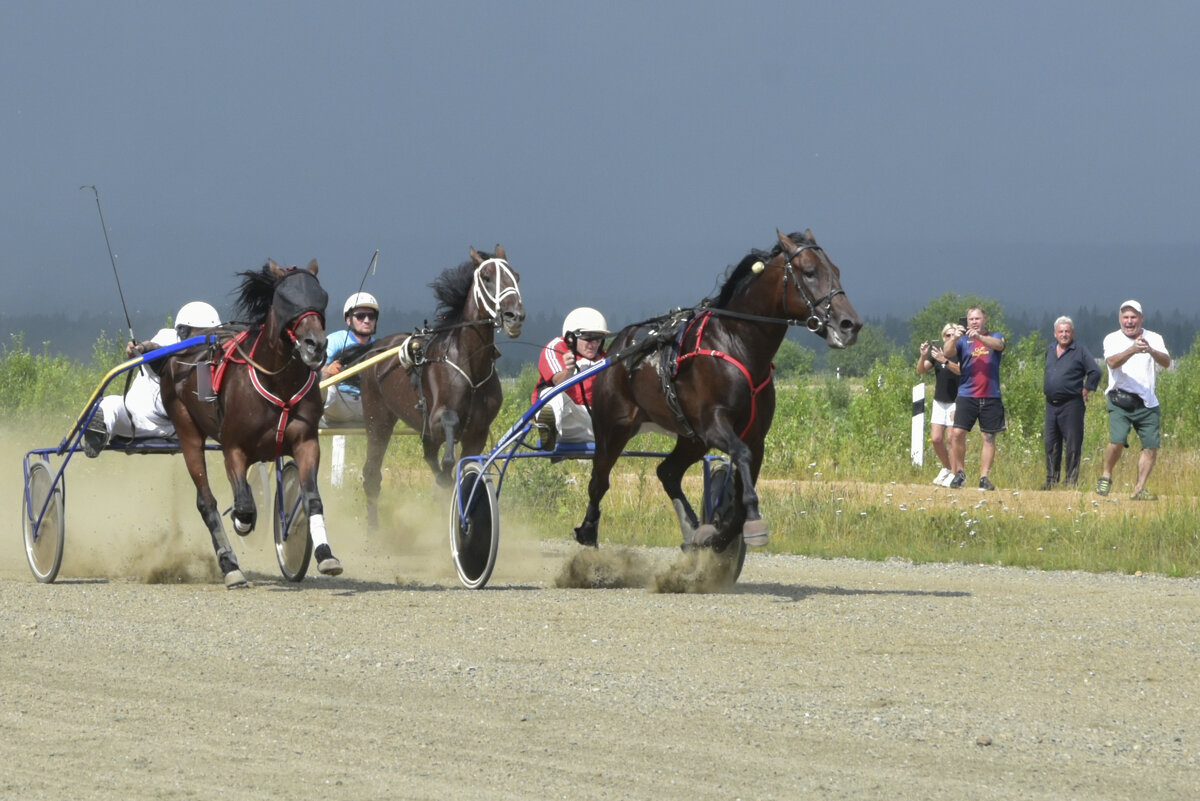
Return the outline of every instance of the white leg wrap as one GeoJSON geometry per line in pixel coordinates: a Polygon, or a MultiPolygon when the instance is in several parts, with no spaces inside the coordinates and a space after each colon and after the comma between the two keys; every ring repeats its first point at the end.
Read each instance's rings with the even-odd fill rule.
{"type": "Polygon", "coordinates": [[[323,544],[328,544],[327,534],[323,514],[314,515],[309,518],[309,532],[315,548],[323,544]]]}

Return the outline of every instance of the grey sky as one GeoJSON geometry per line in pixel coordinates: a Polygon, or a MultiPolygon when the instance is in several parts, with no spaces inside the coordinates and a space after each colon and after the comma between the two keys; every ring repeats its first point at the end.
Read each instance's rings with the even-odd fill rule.
{"type": "MultiPolygon", "coordinates": [[[[380,270],[365,285],[390,307],[433,310],[427,282],[477,248],[505,245],[532,312],[584,303],[602,306],[615,323],[710,293],[724,267],[783,231],[811,229],[843,271],[845,287],[863,315],[907,314],[943,291],[971,292],[1053,309],[1139,297],[1153,310],[1179,308],[1198,255],[1200,4],[1097,2],[918,3],[687,2],[239,2],[14,2],[0,10],[0,118],[5,146],[0,216],[0,312],[10,314],[58,303],[122,315],[93,197],[78,186],[97,184],[130,308],[169,311],[195,297],[225,306],[237,270],[318,259],[335,305],[357,288],[373,250],[380,248],[380,270]]],[[[387,331],[411,327],[415,320],[384,321],[387,331]]]]}

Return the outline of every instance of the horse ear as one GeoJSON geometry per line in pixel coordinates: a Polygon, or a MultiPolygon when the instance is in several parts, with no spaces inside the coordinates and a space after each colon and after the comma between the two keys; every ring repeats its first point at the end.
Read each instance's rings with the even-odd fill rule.
{"type": "Polygon", "coordinates": [[[317,275],[319,269],[317,259],[312,259],[306,268],[308,271],[314,275],[317,275]]]}
{"type": "Polygon", "coordinates": [[[796,245],[784,234],[777,228],[776,232],[779,241],[788,252],[792,252],[796,249],[796,245]]]}
{"type": "Polygon", "coordinates": [[[284,273],[284,271],[274,260],[269,258],[267,264],[267,266],[272,275],[277,278],[281,277],[284,273]]]}
{"type": "Polygon", "coordinates": [[[806,229],[804,233],[804,237],[808,240],[816,244],[815,236],[813,234],[810,229],[806,229]]]}
{"type": "Polygon", "coordinates": [[[478,266],[482,261],[482,259],[480,255],[472,245],[469,249],[469,254],[472,261],[478,266]]]}
{"type": "Polygon", "coordinates": [[[494,253],[496,258],[501,259],[506,259],[506,254],[503,247],[498,243],[495,247],[494,253]]]}

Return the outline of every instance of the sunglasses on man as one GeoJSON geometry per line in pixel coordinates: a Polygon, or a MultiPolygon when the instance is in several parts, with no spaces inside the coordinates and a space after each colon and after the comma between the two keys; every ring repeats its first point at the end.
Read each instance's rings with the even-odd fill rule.
{"type": "Polygon", "coordinates": [[[354,312],[352,315],[354,319],[361,322],[366,321],[376,320],[378,316],[377,312],[369,311],[364,312],[354,312]]]}
{"type": "Polygon", "coordinates": [[[577,337],[579,341],[591,343],[596,343],[603,342],[605,336],[601,334],[582,334],[577,337]]]}

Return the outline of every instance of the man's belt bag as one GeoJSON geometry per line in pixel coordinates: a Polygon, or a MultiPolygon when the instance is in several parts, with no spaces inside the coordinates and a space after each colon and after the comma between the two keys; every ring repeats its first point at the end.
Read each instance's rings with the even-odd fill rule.
{"type": "Polygon", "coordinates": [[[1139,395],[1118,389],[1114,389],[1109,394],[1109,398],[1115,407],[1128,411],[1133,411],[1142,408],[1144,404],[1143,400],[1139,395]]]}

